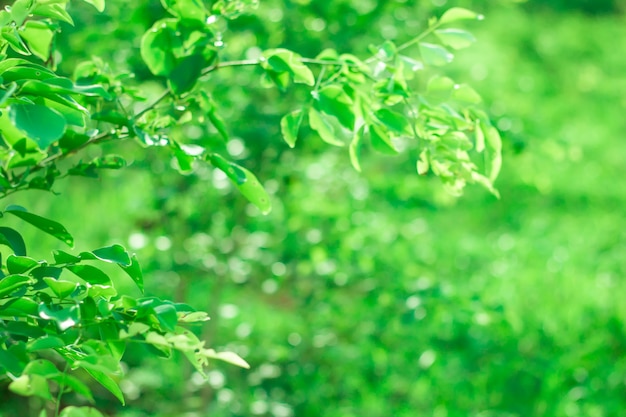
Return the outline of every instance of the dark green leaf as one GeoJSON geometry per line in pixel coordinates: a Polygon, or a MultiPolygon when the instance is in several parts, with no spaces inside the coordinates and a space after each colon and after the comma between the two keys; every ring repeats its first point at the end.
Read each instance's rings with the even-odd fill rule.
{"type": "Polygon", "coordinates": [[[374,113],[377,119],[388,128],[393,131],[399,134],[405,134],[409,133],[409,123],[407,118],[403,115],[399,113],[393,111],[386,108],[383,108],[378,110],[374,113]]]}
{"type": "Polygon", "coordinates": [[[31,285],[37,282],[33,278],[25,275],[8,275],[0,280],[0,297],[3,297],[12,293],[18,289],[27,285],[31,285]]]}
{"type": "Polygon", "coordinates": [[[27,212],[23,207],[12,205],[6,208],[5,212],[15,216],[62,241],[72,248],[73,245],[73,238],[61,224],[37,215],[27,212]]]}
{"type": "Polygon", "coordinates": [[[127,266],[121,265],[123,264],[118,264],[130,277],[135,283],[139,289],[143,292],[144,288],[143,277],[142,271],[138,261],[135,255],[131,255],[131,264],[127,266]]]}
{"type": "Polygon", "coordinates": [[[371,145],[375,150],[384,154],[395,155],[399,153],[395,148],[392,142],[388,132],[379,125],[371,125],[369,130],[370,134],[371,145]]]}
{"type": "Polygon", "coordinates": [[[109,276],[99,269],[93,266],[89,265],[70,265],[66,268],[82,279],[91,284],[112,284],[109,276]]]}
{"type": "MultiPolygon", "coordinates": [[[[30,352],[47,349],[53,349],[62,347],[67,345],[62,339],[52,336],[47,337],[39,338],[33,340],[27,344],[27,350],[30,352]]],[[[50,362],[46,361],[41,361],[45,364],[50,364],[44,367],[49,368],[48,375],[42,375],[42,367],[33,368],[33,361],[28,365],[25,371],[27,373],[40,375],[45,376],[49,376],[50,373],[54,374],[54,371],[59,372],[50,362]]],[[[40,363],[41,367],[45,365],[40,363]]]]}
{"type": "Polygon", "coordinates": [[[159,322],[164,330],[169,331],[174,331],[177,323],[178,323],[178,319],[176,310],[174,306],[170,304],[164,304],[154,307],[154,311],[156,315],[159,322]]]}
{"type": "Polygon", "coordinates": [[[207,15],[206,10],[201,0],[160,0],[164,8],[173,15],[181,19],[197,20],[203,22],[205,22],[207,15]]]}
{"type": "Polygon", "coordinates": [[[31,269],[41,264],[34,259],[28,257],[22,256],[9,255],[7,259],[7,269],[10,274],[22,274],[31,269]]]}
{"type": "Polygon", "coordinates": [[[26,250],[25,243],[22,237],[16,230],[6,227],[0,227],[0,243],[7,246],[11,248],[15,255],[20,256],[26,256],[26,250]]]}

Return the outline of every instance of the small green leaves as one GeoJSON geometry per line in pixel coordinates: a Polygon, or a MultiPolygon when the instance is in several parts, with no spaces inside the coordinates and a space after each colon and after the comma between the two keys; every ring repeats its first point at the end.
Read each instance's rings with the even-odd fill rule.
{"type": "Polygon", "coordinates": [[[41,149],[45,149],[63,136],[67,125],[66,121],[60,113],[48,107],[35,104],[13,104],[9,110],[9,114],[11,121],[16,128],[23,132],[26,136],[35,141],[41,149]]]}
{"type": "MultiPolygon", "coordinates": [[[[300,83],[313,86],[315,82],[314,75],[308,67],[302,63],[301,56],[290,50],[280,48],[265,51],[263,55],[264,59],[262,66],[269,74],[273,79],[280,74],[289,74],[295,83],[300,83]]],[[[286,87],[286,85],[279,85],[279,87],[286,87]]]]}
{"type": "Polygon", "coordinates": [[[441,17],[438,22],[441,24],[451,23],[452,22],[462,20],[475,20],[473,19],[481,20],[484,18],[483,16],[474,12],[470,10],[458,7],[454,7],[447,10],[441,17]]]}
{"type": "Polygon", "coordinates": [[[298,109],[284,116],[281,120],[281,129],[282,135],[285,141],[289,146],[289,147],[294,148],[297,140],[298,133],[303,117],[303,109],[298,109]]]}
{"type": "Polygon", "coordinates": [[[438,45],[434,44],[421,42],[419,44],[419,48],[421,56],[425,64],[435,66],[442,66],[447,64],[452,61],[454,56],[449,51],[442,47],[438,45]]]}
{"type": "Polygon", "coordinates": [[[269,196],[256,177],[248,170],[234,163],[227,160],[218,154],[209,154],[206,159],[217,168],[224,172],[227,176],[239,190],[245,198],[258,208],[264,214],[268,214],[271,210],[271,204],[269,196]]]}
{"type": "Polygon", "coordinates": [[[14,205],[12,205],[6,208],[5,212],[15,216],[62,241],[72,248],[74,243],[73,238],[62,225],[56,222],[34,214],[30,213],[22,207],[14,205]]]}

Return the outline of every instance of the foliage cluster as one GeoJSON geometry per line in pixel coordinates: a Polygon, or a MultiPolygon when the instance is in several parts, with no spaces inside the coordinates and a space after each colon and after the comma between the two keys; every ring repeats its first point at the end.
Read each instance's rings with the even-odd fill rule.
{"type": "MultiPolygon", "coordinates": [[[[283,139],[294,148],[304,121],[326,144],[347,148],[352,167],[361,172],[360,152],[364,143],[382,154],[417,153],[417,173],[438,176],[449,193],[459,195],[467,183],[479,183],[491,192],[501,164],[500,136],[480,107],[481,98],[471,87],[439,74],[437,68],[452,62],[452,51],[469,46],[475,40],[470,33],[449,25],[481,17],[468,9],[452,8],[430,21],[422,34],[398,45],[389,40],[369,48],[368,59],[326,48],[311,59],[285,48],[266,48],[253,56],[228,61],[229,24],[257,4],[249,1],[217,1],[209,7],[197,0],[163,0],[161,15],[142,35],[138,52],[149,73],[139,74],[98,57],[72,62],[70,70],[64,71],[64,60],[72,61],[72,49],[56,49],[66,30],[76,23],[69,1],[17,0],[0,11],[1,149],[0,191],[5,198],[22,191],[55,191],[60,177],[98,177],[101,170],[125,168],[127,161],[111,149],[129,150],[163,165],[171,165],[190,178],[200,180],[208,171],[216,179],[219,171],[262,214],[271,211],[270,196],[253,173],[223,154],[242,143],[229,137],[230,128],[220,114],[224,107],[213,92],[214,74],[230,67],[255,67],[261,72],[260,84],[284,91],[306,86],[306,98],[279,122],[283,139]],[[156,94],[144,94],[147,85],[155,86],[156,94]],[[128,144],[131,139],[143,147],[140,151],[128,144]]],[[[88,375],[124,404],[124,393],[119,384],[122,357],[129,346],[141,344],[157,355],[169,357],[174,350],[184,353],[200,376],[209,360],[217,359],[245,367],[249,365],[235,353],[207,348],[188,325],[209,319],[186,303],[133,295],[111,266],[123,270],[141,293],[144,288],[143,274],[135,255],[116,243],[76,254],[57,248],[50,262],[28,255],[21,226],[0,228],[0,242],[10,250],[3,263],[0,284],[0,376],[14,394],[45,400],[28,403],[24,411],[68,417],[95,416],[101,413],[84,402],[94,402],[93,391],[87,381],[88,375]],[[77,395],[70,406],[60,404],[69,392],[77,395]]],[[[2,217],[12,216],[73,247],[75,240],[63,225],[17,205],[8,205],[2,217]]],[[[84,0],[102,13],[106,9],[104,0],[84,0]]],[[[74,191],[62,198],[66,207],[75,207],[74,191]]]]}

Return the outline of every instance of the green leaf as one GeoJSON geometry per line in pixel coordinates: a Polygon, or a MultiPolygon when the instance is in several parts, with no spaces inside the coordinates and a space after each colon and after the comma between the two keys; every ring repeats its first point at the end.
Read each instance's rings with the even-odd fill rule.
{"type": "Polygon", "coordinates": [[[496,128],[481,121],[481,127],[485,137],[485,156],[486,174],[489,180],[493,183],[497,177],[501,169],[502,159],[501,153],[502,149],[502,144],[500,134],[496,128]]]}
{"type": "Polygon", "coordinates": [[[88,373],[99,383],[116,397],[120,401],[122,405],[125,405],[125,402],[123,394],[118,384],[115,380],[105,373],[101,371],[94,369],[82,368],[88,373]]]}
{"type": "Polygon", "coordinates": [[[11,228],[5,227],[0,227],[0,244],[5,245],[9,247],[13,250],[14,254],[18,256],[26,256],[26,248],[24,240],[20,234],[15,230],[11,228]]]}
{"type": "MultiPolygon", "coordinates": [[[[39,359],[37,360],[33,360],[24,368],[24,373],[30,375],[38,375],[48,379],[49,378],[57,376],[61,374],[61,373],[52,362],[44,359],[39,359]]],[[[44,338],[37,339],[27,344],[27,351],[32,351],[29,347],[42,341],[53,340],[61,341],[61,339],[54,337],[46,337],[44,338]]],[[[48,343],[47,341],[42,344],[48,343]]]]}
{"type": "Polygon", "coordinates": [[[164,19],[156,22],[143,36],[141,42],[140,51],[142,58],[151,72],[155,75],[168,75],[176,65],[176,59],[172,51],[178,42],[175,27],[175,20],[171,19],[164,19]]]}
{"type": "Polygon", "coordinates": [[[475,142],[475,147],[476,151],[480,153],[484,151],[485,147],[485,136],[480,124],[480,121],[477,119],[474,124],[475,142]]]}
{"type": "MultiPolygon", "coordinates": [[[[48,349],[54,349],[66,346],[67,344],[61,339],[57,337],[51,336],[40,338],[30,341],[27,345],[27,351],[31,352],[48,349]]],[[[54,373],[52,370],[56,371],[58,374],[58,370],[50,362],[44,361],[44,363],[47,363],[46,368],[49,368],[47,374],[48,375],[42,375],[42,369],[38,367],[36,369],[32,369],[33,361],[28,365],[25,371],[27,373],[35,373],[39,375],[45,376],[49,376],[50,373],[54,373]]]]}
{"type": "Polygon", "coordinates": [[[110,277],[98,268],[91,265],[70,265],[66,268],[85,281],[91,284],[111,284],[110,277]]]}
{"type": "Polygon", "coordinates": [[[105,0],[82,0],[85,2],[92,5],[93,6],[99,11],[97,12],[103,12],[105,8],[105,0]]]}
{"type": "Polygon", "coordinates": [[[59,417],[105,417],[97,409],[90,407],[84,407],[68,406],[61,411],[59,417]]]}
{"type": "Polygon", "coordinates": [[[50,393],[49,387],[45,378],[38,375],[23,375],[13,381],[9,386],[9,390],[17,394],[24,396],[38,396],[47,400],[52,400],[52,397],[50,393]]]}
{"type": "MultiPolygon", "coordinates": [[[[114,245],[94,250],[91,252],[97,259],[108,262],[112,263],[116,263],[123,266],[131,266],[131,259],[129,254],[124,247],[118,244],[114,244],[114,245]]],[[[87,259],[88,255],[87,256],[88,252],[84,252],[80,254],[83,259],[87,259]]]]}
{"type": "Polygon", "coordinates": [[[202,1],[198,0],[161,0],[163,7],[171,14],[181,19],[197,20],[204,22],[207,16],[207,12],[202,1]]]}
{"type": "Polygon", "coordinates": [[[21,256],[10,255],[7,259],[7,269],[10,274],[22,274],[35,267],[41,264],[35,260],[29,257],[21,256]]]}
{"type": "Polygon", "coordinates": [[[426,65],[441,66],[445,65],[453,61],[454,55],[444,48],[439,45],[421,42],[419,44],[419,48],[422,59],[426,65]]]}
{"type": "Polygon", "coordinates": [[[391,139],[387,131],[378,125],[371,125],[369,129],[370,135],[370,139],[372,147],[377,151],[384,154],[393,155],[397,155],[398,153],[391,141],[391,139]]]}
{"type": "Polygon", "coordinates": [[[456,84],[453,80],[445,76],[435,75],[429,79],[426,88],[426,92],[429,97],[432,97],[437,100],[444,100],[448,99],[453,91],[456,84]]]}
{"type": "Polygon", "coordinates": [[[8,10],[10,10],[11,17],[17,27],[22,26],[27,17],[30,13],[34,5],[34,0],[15,0],[8,10]]]}
{"type": "Polygon", "coordinates": [[[278,73],[288,73],[292,76],[294,83],[300,83],[312,86],[315,84],[315,77],[309,68],[304,63],[303,65],[301,56],[294,52],[286,49],[279,48],[265,51],[263,55],[265,60],[262,64],[265,69],[278,73]]]}
{"type": "Polygon", "coordinates": [[[33,11],[33,14],[38,16],[45,17],[65,22],[73,26],[74,23],[72,18],[66,10],[66,4],[61,3],[43,4],[38,3],[33,11]]]}
{"type": "Polygon", "coordinates": [[[474,89],[469,86],[465,84],[460,84],[462,85],[457,85],[453,91],[452,96],[455,100],[466,103],[471,104],[478,104],[482,102],[482,98],[474,89]]]}
{"type": "Polygon", "coordinates": [[[329,117],[318,111],[313,107],[309,109],[308,118],[310,127],[317,132],[323,141],[334,146],[346,146],[339,138],[335,128],[330,122],[329,117]]]}
{"type": "Polygon", "coordinates": [[[135,255],[131,255],[131,264],[127,266],[120,264],[118,264],[129,276],[135,283],[139,289],[143,292],[144,290],[143,276],[141,268],[137,259],[135,255]]]}
{"type": "Polygon", "coordinates": [[[439,38],[442,43],[454,49],[460,49],[468,47],[476,41],[475,37],[470,33],[466,31],[459,29],[442,29],[434,31],[435,35],[439,38]]]}
{"type": "Polygon", "coordinates": [[[30,139],[34,140],[41,149],[45,149],[63,136],[67,125],[66,121],[61,114],[54,110],[45,106],[34,104],[13,104],[9,110],[9,114],[12,124],[27,135],[30,139]]]}
{"type": "Polygon", "coordinates": [[[227,175],[227,176],[239,190],[245,198],[258,208],[264,214],[268,214],[271,210],[271,204],[269,196],[256,177],[248,170],[232,162],[227,160],[220,155],[215,153],[207,155],[208,161],[227,175]]]}
{"type": "Polygon", "coordinates": [[[21,32],[21,36],[28,44],[32,53],[43,61],[47,61],[49,59],[54,32],[49,25],[42,21],[38,21],[28,20],[24,26],[24,28],[21,32]]]}
{"type": "Polygon", "coordinates": [[[8,43],[14,51],[20,54],[27,56],[31,55],[30,51],[24,42],[21,38],[18,31],[16,27],[12,26],[8,27],[3,27],[0,32],[0,34],[8,43]]]}
{"type": "Polygon", "coordinates": [[[72,294],[78,285],[76,282],[67,281],[63,280],[57,280],[48,277],[44,277],[43,280],[59,298],[63,299],[72,294]]]}
{"type": "Polygon", "coordinates": [[[344,89],[337,85],[330,85],[323,88],[316,93],[311,94],[316,98],[315,105],[318,110],[332,116],[336,117],[343,126],[350,130],[354,129],[355,117],[353,102],[344,90],[344,89]]]}
{"type": "Polygon", "coordinates": [[[202,54],[196,54],[178,59],[175,65],[169,73],[168,76],[168,84],[174,94],[178,96],[192,89],[195,85],[204,68],[207,66],[207,61],[202,54]]]}
{"type": "Polygon", "coordinates": [[[443,24],[461,20],[481,20],[485,17],[468,9],[457,7],[455,7],[448,10],[443,14],[439,20],[439,24],[443,24]]]}
{"type": "Polygon", "coordinates": [[[242,358],[238,355],[232,352],[216,352],[212,349],[206,349],[202,351],[202,355],[208,358],[218,360],[229,363],[233,365],[248,369],[250,368],[250,365],[242,358]]]}
{"type": "Polygon", "coordinates": [[[399,134],[406,134],[410,132],[408,119],[403,115],[386,108],[382,108],[375,111],[374,114],[379,121],[383,124],[389,129],[399,134]]]}
{"type": "Polygon", "coordinates": [[[359,160],[359,156],[364,130],[364,126],[361,126],[354,134],[349,146],[349,154],[351,163],[354,168],[357,172],[361,172],[361,168],[359,160]]]}
{"type": "Polygon", "coordinates": [[[281,120],[281,132],[284,139],[287,144],[293,149],[297,140],[298,133],[303,117],[303,113],[302,109],[298,109],[284,116],[281,120]]]}
{"type": "Polygon", "coordinates": [[[79,310],[78,306],[74,305],[64,308],[59,309],[53,307],[59,307],[55,305],[48,306],[44,303],[41,303],[38,309],[39,317],[56,322],[60,330],[64,331],[75,325],[80,321],[79,316],[79,310]]]}
{"type": "Polygon", "coordinates": [[[67,244],[68,246],[73,247],[74,242],[73,238],[61,224],[37,215],[28,212],[23,207],[12,205],[6,208],[5,212],[13,215],[43,231],[53,236],[67,244]]]}
{"type": "Polygon", "coordinates": [[[36,280],[31,277],[24,275],[8,275],[0,280],[0,297],[3,297],[7,295],[12,293],[23,286],[35,284],[36,280]]]}
{"type": "Polygon", "coordinates": [[[170,304],[162,304],[155,307],[154,310],[158,320],[164,330],[169,331],[174,331],[176,326],[178,322],[178,318],[176,310],[174,306],[170,304]]]}

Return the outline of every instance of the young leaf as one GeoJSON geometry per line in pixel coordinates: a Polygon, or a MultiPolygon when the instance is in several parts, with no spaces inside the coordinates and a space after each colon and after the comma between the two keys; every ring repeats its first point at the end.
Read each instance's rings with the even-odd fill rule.
{"type": "Polygon", "coordinates": [[[45,17],[65,22],[73,26],[74,24],[73,19],[65,9],[66,5],[60,3],[44,4],[38,3],[32,13],[37,16],[45,17]]]}
{"type": "Polygon", "coordinates": [[[309,68],[302,63],[301,56],[294,52],[286,49],[279,48],[271,50],[265,51],[264,56],[265,60],[263,63],[263,67],[267,70],[277,73],[288,73],[292,76],[294,83],[302,83],[311,86],[315,85],[315,79],[313,74],[309,68]]]}
{"type": "Polygon", "coordinates": [[[30,213],[22,207],[14,205],[12,205],[6,208],[5,212],[15,216],[62,241],[72,248],[74,243],[73,237],[72,237],[62,225],[56,222],[34,214],[30,213]]]}
{"type": "Polygon", "coordinates": [[[108,285],[112,283],[109,276],[99,269],[91,265],[70,265],[66,268],[85,281],[91,284],[103,284],[108,285]]]}
{"type": "Polygon", "coordinates": [[[155,75],[160,75],[167,76],[176,65],[176,59],[172,51],[176,44],[177,40],[175,25],[176,21],[173,19],[164,19],[156,22],[142,37],[140,48],[140,54],[151,72],[155,75]]]}
{"type": "Polygon", "coordinates": [[[225,159],[217,154],[210,154],[206,157],[211,163],[227,175],[245,198],[258,208],[264,214],[268,214],[271,210],[271,204],[269,196],[256,177],[248,170],[236,164],[225,159]]]}
{"type": "Polygon", "coordinates": [[[354,168],[357,172],[361,172],[361,168],[359,160],[359,154],[363,136],[364,126],[361,126],[355,133],[351,142],[349,146],[349,154],[351,163],[354,168]]]}
{"type": "Polygon", "coordinates": [[[421,56],[425,64],[430,65],[437,66],[441,66],[445,65],[449,63],[453,60],[454,55],[444,48],[438,45],[423,42],[419,44],[419,48],[421,56]]]}
{"type": "Polygon", "coordinates": [[[37,375],[23,375],[9,383],[9,390],[17,394],[24,396],[38,396],[47,400],[52,400],[48,384],[44,377],[37,375]]]}
{"type": "Polygon", "coordinates": [[[212,349],[206,349],[202,351],[202,355],[206,357],[211,359],[215,359],[229,363],[233,365],[248,369],[250,368],[250,365],[242,358],[238,355],[232,352],[216,352],[212,349]]]}
{"type": "Polygon", "coordinates": [[[486,174],[492,184],[497,177],[500,171],[502,162],[502,155],[501,157],[502,146],[500,134],[496,128],[481,121],[481,127],[485,137],[485,154],[486,174]]]}
{"type": "Polygon", "coordinates": [[[452,97],[456,100],[466,103],[471,104],[478,104],[483,101],[479,94],[470,86],[465,84],[460,84],[462,85],[457,85],[453,91],[452,97]]]}
{"type": "Polygon", "coordinates": [[[76,288],[78,284],[74,282],[62,280],[57,280],[48,277],[44,277],[43,280],[58,297],[62,299],[68,296],[73,293],[76,288]]]}
{"type": "Polygon", "coordinates": [[[43,61],[47,61],[50,56],[50,52],[54,33],[49,24],[42,21],[35,21],[31,20],[26,22],[24,28],[21,32],[21,36],[28,44],[32,53],[43,61]]]}
{"type": "Polygon", "coordinates": [[[345,145],[342,141],[337,138],[337,134],[333,126],[328,119],[329,116],[326,116],[312,107],[309,109],[308,118],[310,127],[317,132],[323,141],[329,144],[336,146],[343,146],[345,145]]]}
{"type": "Polygon", "coordinates": [[[472,20],[474,19],[481,20],[485,17],[470,10],[458,7],[454,7],[449,9],[443,14],[439,20],[439,24],[443,24],[461,20],[472,20]]]}
{"type": "Polygon", "coordinates": [[[466,31],[458,29],[441,29],[435,31],[435,35],[439,38],[442,43],[454,49],[460,49],[465,48],[469,46],[476,41],[475,37],[470,33],[466,31]]]}
{"type": "Polygon", "coordinates": [[[103,12],[105,8],[105,0],[82,0],[86,3],[93,5],[98,11],[99,12],[103,12]]]}
{"type": "Polygon", "coordinates": [[[293,149],[297,140],[298,133],[303,117],[303,113],[302,109],[298,109],[284,116],[281,120],[281,131],[284,139],[287,144],[293,149]]]}

